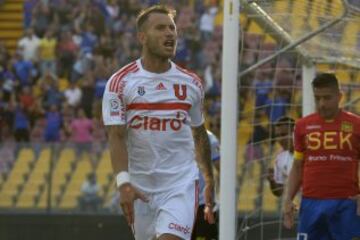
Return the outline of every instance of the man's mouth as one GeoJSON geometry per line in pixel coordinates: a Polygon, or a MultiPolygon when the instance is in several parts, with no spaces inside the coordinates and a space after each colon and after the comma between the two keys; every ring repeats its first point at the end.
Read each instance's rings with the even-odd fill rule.
{"type": "Polygon", "coordinates": [[[174,48],[175,44],[175,40],[167,40],[164,42],[164,46],[167,48],[172,48],[170,49],[174,48]]]}

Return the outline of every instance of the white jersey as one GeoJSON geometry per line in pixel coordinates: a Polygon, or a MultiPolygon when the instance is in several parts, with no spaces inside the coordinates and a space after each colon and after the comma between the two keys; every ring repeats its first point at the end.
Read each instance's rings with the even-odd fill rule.
{"type": "Polygon", "coordinates": [[[281,152],[276,156],[274,172],[274,178],[275,182],[279,184],[283,184],[285,183],[288,176],[289,176],[293,161],[293,153],[290,153],[292,152],[286,150],[281,152]]]}
{"type": "Polygon", "coordinates": [[[128,132],[127,145],[131,183],[143,191],[151,193],[165,191],[182,184],[187,181],[192,181],[198,178],[198,170],[195,160],[195,152],[191,126],[200,126],[204,121],[202,110],[204,93],[201,80],[194,74],[171,63],[171,68],[166,72],[159,74],[146,71],[142,66],[140,58],[119,70],[108,80],[103,97],[103,119],[105,125],[127,125],[128,132]]]}

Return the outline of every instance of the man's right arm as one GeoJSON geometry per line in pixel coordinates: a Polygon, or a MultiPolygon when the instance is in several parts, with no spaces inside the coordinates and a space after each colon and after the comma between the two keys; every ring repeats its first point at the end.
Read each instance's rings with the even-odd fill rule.
{"type": "Polygon", "coordinates": [[[302,180],[303,160],[297,159],[298,160],[294,160],[292,167],[288,180],[287,186],[286,197],[285,201],[290,201],[292,202],[300,188],[302,181],[302,180]]]}
{"type": "Polygon", "coordinates": [[[303,160],[298,158],[295,158],[290,173],[285,191],[286,192],[283,213],[284,211],[284,224],[286,228],[290,229],[293,228],[296,209],[294,202],[293,204],[293,199],[294,199],[301,186],[302,182],[303,160]]]}
{"type": "Polygon", "coordinates": [[[126,142],[126,138],[127,132],[126,125],[108,125],[107,128],[109,142],[109,146],[112,166],[115,175],[122,171],[128,171],[128,155],[126,142]]]}
{"type": "MultiPolygon", "coordinates": [[[[127,136],[127,132],[126,125],[111,125],[107,126],[110,152],[112,167],[115,174],[116,175],[122,172],[128,172],[128,155],[126,142],[127,136]]],[[[120,203],[121,207],[129,225],[133,225],[134,221],[134,200],[139,199],[146,202],[148,201],[145,195],[132,186],[130,182],[126,182],[117,187],[120,193],[120,203]]]]}

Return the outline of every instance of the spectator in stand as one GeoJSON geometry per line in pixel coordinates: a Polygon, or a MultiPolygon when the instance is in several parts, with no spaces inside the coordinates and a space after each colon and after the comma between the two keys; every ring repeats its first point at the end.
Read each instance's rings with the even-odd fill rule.
{"type": "Polygon", "coordinates": [[[60,108],[64,99],[64,95],[60,92],[59,88],[58,83],[57,81],[50,81],[52,82],[48,83],[45,84],[43,104],[45,108],[54,105],[58,106],[58,108],[60,108]]]}
{"type": "Polygon", "coordinates": [[[14,59],[13,66],[12,64],[13,70],[18,81],[20,86],[29,86],[33,84],[33,79],[36,75],[36,69],[34,65],[31,61],[24,59],[22,55],[18,50],[15,54],[14,59]]]}
{"type": "Polygon", "coordinates": [[[79,47],[78,46],[74,41],[71,32],[67,30],[66,30],[60,33],[60,39],[58,43],[58,57],[60,65],[60,72],[59,74],[70,78],[70,74],[73,68],[74,63],[76,58],[79,47]]]}
{"type": "Polygon", "coordinates": [[[70,79],[71,82],[76,82],[81,79],[86,72],[93,68],[93,56],[91,52],[89,52],[89,48],[88,50],[82,50],[79,52],[78,52],[76,60],[72,68],[70,79]]]}
{"type": "Polygon", "coordinates": [[[38,1],[33,10],[32,23],[32,25],[37,36],[42,37],[43,37],[45,32],[49,29],[50,25],[50,24],[53,20],[53,14],[52,10],[48,7],[47,1],[38,1]]]}
{"type": "Polygon", "coordinates": [[[43,117],[36,120],[33,127],[32,127],[30,135],[31,147],[34,151],[35,159],[37,159],[39,155],[42,148],[42,146],[44,143],[44,132],[45,120],[43,117]]]}
{"type": "Polygon", "coordinates": [[[72,107],[75,108],[79,106],[81,101],[82,93],[81,89],[78,87],[76,83],[70,81],[69,86],[64,92],[65,99],[67,104],[72,107]]]}
{"type": "Polygon", "coordinates": [[[266,103],[267,106],[266,111],[268,115],[268,117],[271,123],[273,123],[278,119],[283,116],[285,116],[287,112],[288,102],[288,93],[286,89],[276,89],[278,90],[274,90],[274,95],[273,99],[268,99],[266,103]]]}
{"type": "Polygon", "coordinates": [[[187,64],[189,60],[189,52],[186,39],[182,32],[179,31],[179,35],[177,44],[177,48],[175,57],[174,61],[177,62],[175,63],[182,67],[187,67],[187,64]]]}
{"type": "Polygon", "coordinates": [[[263,71],[262,70],[258,70],[255,74],[255,78],[253,82],[253,86],[255,89],[256,98],[255,99],[255,106],[257,110],[266,110],[261,108],[263,107],[267,104],[272,87],[272,83],[270,79],[267,74],[263,71]]]}
{"type": "Polygon", "coordinates": [[[95,97],[97,100],[101,100],[102,99],[106,84],[107,83],[107,79],[103,77],[100,77],[96,79],[95,86],[95,97]]]}
{"type": "Polygon", "coordinates": [[[45,112],[45,119],[46,119],[44,135],[44,140],[47,142],[56,142],[60,141],[60,131],[62,127],[63,123],[62,122],[62,118],[61,114],[58,109],[58,107],[56,104],[52,104],[47,112],[45,112]]]}
{"type": "Polygon", "coordinates": [[[87,117],[90,118],[92,117],[92,112],[94,100],[95,93],[93,75],[92,77],[92,72],[89,72],[85,74],[82,84],[81,91],[82,91],[81,102],[80,107],[85,110],[84,111],[87,117]]]}
{"type": "Polygon", "coordinates": [[[32,92],[32,88],[29,86],[24,86],[21,90],[20,94],[19,95],[19,102],[21,103],[25,110],[27,112],[30,114],[34,107],[35,103],[35,99],[32,92]]]}
{"type": "MultiPolygon", "coordinates": [[[[91,119],[87,118],[83,109],[79,108],[78,108],[76,112],[75,117],[71,122],[69,126],[66,126],[68,132],[70,136],[70,138],[75,145],[77,154],[76,153],[77,159],[81,157],[83,152],[90,152],[92,145],[93,138],[92,134],[93,130],[93,123],[91,119]]],[[[94,156],[90,156],[92,161],[93,167],[95,168],[97,160],[94,156]]]]}
{"type": "Polygon", "coordinates": [[[40,43],[40,39],[35,35],[34,30],[33,28],[29,28],[25,31],[25,35],[23,38],[22,37],[18,43],[18,47],[22,52],[23,59],[26,61],[30,61],[34,63],[38,62],[38,50],[40,43]]]}
{"type": "Polygon", "coordinates": [[[40,41],[39,48],[40,69],[41,75],[42,76],[44,75],[46,71],[50,71],[51,73],[55,75],[57,74],[56,69],[56,54],[57,40],[54,35],[52,29],[47,29],[44,36],[40,41]]]}
{"type": "Polygon", "coordinates": [[[251,177],[253,173],[253,166],[255,161],[262,161],[264,157],[263,145],[265,140],[269,138],[269,132],[266,127],[263,126],[261,121],[262,115],[256,112],[253,124],[253,131],[251,136],[247,143],[245,151],[245,156],[244,156],[246,164],[246,166],[251,177]]]}
{"type": "Polygon", "coordinates": [[[11,61],[7,61],[6,66],[1,70],[0,70],[1,92],[2,90],[2,100],[9,103],[11,95],[14,93],[15,88],[17,84],[16,77],[13,71],[12,70],[12,65],[11,61]]]}
{"type": "Polygon", "coordinates": [[[53,3],[52,7],[54,11],[54,18],[56,25],[60,26],[60,30],[63,31],[67,31],[71,28],[72,22],[74,19],[74,9],[73,4],[71,4],[69,0],[60,0],[56,2],[58,3],[53,3]]]}
{"type": "Polygon", "coordinates": [[[38,1],[39,0],[25,0],[24,3],[24,22],[23,22],[25,29],[27,29],[31,26],[33,15],[33,10],[38,1]]]}
{"type": "Polygon", "coordinates": [[[29,118],[27,114],[28,114],[21,103],[17,103],[19,104],[15,104],[14,124],[14,132],[15,140],[18,142],[24,143],[25,142],[29,142],[30,138],[30,123],[29,118]]]}
{"type": "Polygon", "coordinates": [[[86,25],[86,29],[82,34],[82,40],[80,46],[81,50],[85,53],[92,53],[97,45],[98,43],[98,39],[97,35],[94,34],[94,29],[92,25],[88,24],[86,25]]]}
{"type": "Polygon", "coordinates": [[[1,140],[2,140],[0,146],[0,180],[1,178],[5,179],[10,171],[15,161],[15,157],[16,145],[13,136],[9,128],[4,128],[4,129],[1,133],[0,141],[1,140]]]}
{"type": "Polygon", "coordinates": [[[218,10],[219,9],[215,6],[210,6],[208,7],[207,7],[203,14],[201,16],[200,20],[200,24],[199,28],[201,33],[201,37],[203,41],[207,41],[211,39],[214,29],[214,20],[218,10]]]}
{"type": "Polygon", "coordinates": [[[100,196],[99,197],[100,186],[97,184],[96,177],[95,173],[89,173],[86,180],[82,185],[81,190],[82,195],[79,198],[79,205],[80,211],[88,212],[87,211],[93,212],[97,212],[99,209],[101,205],[102,200],[100,196]]]}

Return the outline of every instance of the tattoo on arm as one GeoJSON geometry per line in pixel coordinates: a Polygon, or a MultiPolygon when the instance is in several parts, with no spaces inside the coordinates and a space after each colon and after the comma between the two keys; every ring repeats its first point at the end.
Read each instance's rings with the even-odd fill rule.
{"type": "Polygon", "coordinates": [[[205,179],[212,179],[213,181],[213,173],[211,159],[211,149],[209,139],[205,128],[203,124],[201,126],[194,128],[194,138],[196,153],[197,154],[196,158],[200,169],[205,179]]]}

